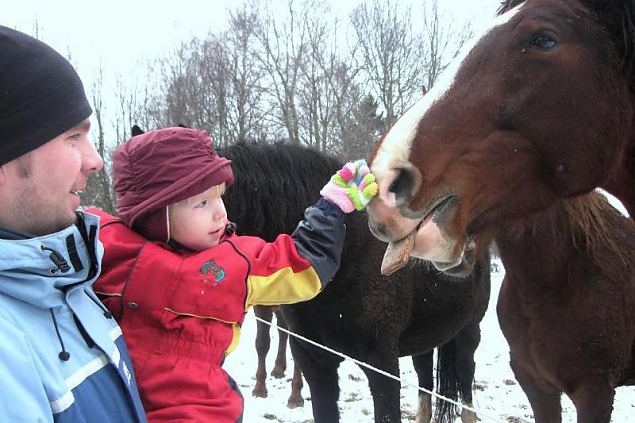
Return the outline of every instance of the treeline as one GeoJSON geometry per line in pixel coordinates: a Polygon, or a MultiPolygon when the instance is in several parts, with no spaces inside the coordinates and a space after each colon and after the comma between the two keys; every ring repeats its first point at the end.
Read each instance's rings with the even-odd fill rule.
{"type": "Polygon", "coordinates": [[[113,212],[114,200],[110,177],[110,152],[128,137],[132,124],[151,129],[179,124],[208,130],[218,147],[240,142],[287,142],[305,145],[347,159],[367,156],[378,139],[403,111],[430,87],[470,34],[469,24],[456,29],[441,13],[435,0],[424,0],[422,8],[415,12],[394,0],[371,0],[358,5],[345,20],[334,21],[329,16],[328,4],[321,0],[288,0],[282,7],[274,7],[272,1],[247,1],[231,11],[227,29],[222,32],[210,32],[204,39],[194,38],[147,66],[143,85],[133,88],[119,83],[112,116],[104,116],[101,75],[89,89],[95,112],[97,146],[107,163],[103,172],[95,176],[85,202],[113,212]]]}

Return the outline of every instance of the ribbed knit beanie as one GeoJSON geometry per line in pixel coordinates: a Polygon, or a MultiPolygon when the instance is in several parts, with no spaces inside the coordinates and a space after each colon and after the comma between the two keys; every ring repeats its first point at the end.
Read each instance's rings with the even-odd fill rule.
{"type": "Polygon", "coordinates": [[[90,116],[92,112],[81,81],[75,70],[65,58],[48,45],[23,33],[0,25],[0,166],[42,145],[77,125],[90,116]]]}
{"type": "Polygon", "coordinates": [[[167,206],[201,193],[213,186],[223,183],[228,187],[233,183],[233,174],[229,160],[217,154],[212,145],[212,140],[206,131],[180,127],[161,129],[134,136],[113,152],[113,176],[117,211],[123,222],[149,240],[165,242],[169,241],[169,231],[167,215],[167,206]]]}

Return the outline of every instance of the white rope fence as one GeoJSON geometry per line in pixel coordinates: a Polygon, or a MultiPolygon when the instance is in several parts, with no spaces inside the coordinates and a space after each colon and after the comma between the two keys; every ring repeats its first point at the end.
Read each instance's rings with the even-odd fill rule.
{"type": "MultiPolygon", "coordinates": [[[[489,421],[500,421],[507,422],[507,420],[499,417],[490,415],[480,410],[475,409],[446,397],[404,380],[387,372],[335,350],[300,335],[278,326],[259,317],[254,315],[255,319],[274,328],[287,334],[345,359],[351,361],[359,366],[364,367],[391,379],[399,382],[403,386],[407,386],[415,388],[420,391],[462,408],[474,412],[482,421],[485,417],[489,421]]],[[[514,421],[521,423],[530,423],[525,420],[516,417],[514,421]]]]}

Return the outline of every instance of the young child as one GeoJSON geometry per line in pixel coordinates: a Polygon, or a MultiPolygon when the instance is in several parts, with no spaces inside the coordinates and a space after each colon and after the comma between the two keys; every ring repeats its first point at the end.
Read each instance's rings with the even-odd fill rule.
{"type": "Polygon", "coordinates": [[[221,195],[233,181],[230,161],[216,154],[207,132],[180,127],[157,130],[133,137],[113,153],[114,184],[119,219],[93,209],[101,218],[100,238],[105,248],[102,273],[94,288],[120,324],[132,357],[141,397],[150,421],[238,422],[242,420],[243,398],[235,382],[222,368],[223,360],[237,345],[244,316],[251,306],[292,303],[311,299],[323,289],[338,269],[345,231],[344,213],[363,208],[377,192],[377,184],[363,161],[348,164],[334,175],[321,192],[323,197],[305,211],[305,216],[292,235],[280,235],[272,244],[256,237],[236,236],[234,224],[229,223],[221,195]]]}

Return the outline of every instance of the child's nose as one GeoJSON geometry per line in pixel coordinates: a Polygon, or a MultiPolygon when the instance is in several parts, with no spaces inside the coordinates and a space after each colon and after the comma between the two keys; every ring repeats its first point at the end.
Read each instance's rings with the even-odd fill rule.
{"type": "Polygon", "coordinates": [[[221,205],[215,209],[212,216],[214,221],[223,220],[227,219],[226,218],[226,210],[223,204],[221,202],[221,205]]]}

